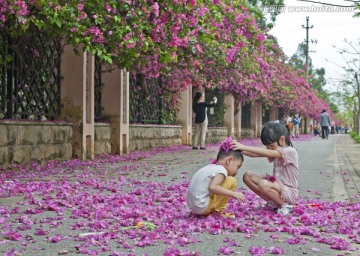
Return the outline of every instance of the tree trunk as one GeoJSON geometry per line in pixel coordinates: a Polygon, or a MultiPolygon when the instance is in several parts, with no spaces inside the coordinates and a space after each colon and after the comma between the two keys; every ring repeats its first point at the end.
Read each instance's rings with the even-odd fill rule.
{"type": "Polygon", "coordinates": [[[359,124],[358,121],[358,116],[357,114],[358,112],[355,108],[353,111],[353,125],[352,129],[353,128],[352,130],[356,132],[358,131],[359,124]]]}
{"type": "Polygon", "coordinates": [[[357,116],[357,120],[356,125],[357,123],[357,129],[355,130],[359,136],[360,134],[360,110],[359,108],[357,116]]]}

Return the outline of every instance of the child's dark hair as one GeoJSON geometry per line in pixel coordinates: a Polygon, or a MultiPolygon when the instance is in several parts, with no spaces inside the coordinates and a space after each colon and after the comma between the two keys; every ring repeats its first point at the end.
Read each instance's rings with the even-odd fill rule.
{"type": "Polygon", "coordinates": [[[285,136],[285,141],[288,146],[293,146],[290,140],[290,136],[288,130],[285,125],[277,121],[273,121],[265,124],[261,132],[261,140],[264,145],[269,145],[276,142],[279,142],[281,136],[285,136]]]}
{"type": "Polygon", "coordinates": [[[233,140],[230,136],[223,141],[220,144],[219,150],[217,155],[217,159],[216,160],[212,159],[212,163],[215,164],[221,159],[228,156],[232,156],[236,159],[240,159],[243,163],[244,159],[242,152],[239,150],[232,150],[232,142],[233,140]]]}
{"type": "Polygon", "coordinates": [[[203,93],[200,91],[196,92],[196,93],[193,100],[193,110],[195,106],[201,97],[203,93]]]}
{"type": "Polygon", "coordinates": [[[241,151],[239,150],[231,150],[231,149],[226,151],[222,149],[220,150],[219,151],[217,155],[217,162],[222,158],[229,156],[233,156],[235,159],[239,159],[243,162],[244,161],[244,157],[241,151]]]}

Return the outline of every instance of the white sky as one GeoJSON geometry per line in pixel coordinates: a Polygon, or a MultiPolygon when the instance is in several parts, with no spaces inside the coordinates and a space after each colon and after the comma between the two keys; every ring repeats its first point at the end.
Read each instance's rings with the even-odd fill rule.
{"type": "MultiPolygon", "coordinates": [[[[360,37],[360,18],[352,18],[354,12],[321,12],[317,11],[309,12],[304,11],[294,12],[290,12],[290,8],[296,6],[322,6],[318,4],[305,2],[294,0],[285,0],[285,7],[284,12],[278,15],[274,28],[269,33],[277,37],[280,46],[288,57],[292,56],[296,51],[299,43],[303,42],[306,38],[306,29],[301,27],[306,25],[306,17],[309,16],[309,26],[314,26],[309,31],[309,41],[316,40],[317,44],[313,43],[309,43],[309,50],[314,52],[309,53],[313,63],[314,68],[319,68],[324,67],[326,71],[327,89],[330,91],[334,91],[336,87],[334,79],[340,79],[343,72],[341,68],[330,62],[334,62],[343,67],[346,63],[333,45],[339,48],[349,48],[344,41],[345,37],[349,41],[356,42],[360,37]]],[[[316,0],[314,1],[349,6],[352,2],[341,0],[316,0]]]]}

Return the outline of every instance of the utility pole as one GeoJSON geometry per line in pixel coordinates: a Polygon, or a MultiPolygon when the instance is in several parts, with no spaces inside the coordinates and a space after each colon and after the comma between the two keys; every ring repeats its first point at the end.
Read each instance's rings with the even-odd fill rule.
{"type": "Polygon", "coordinates": [[[312,29],[313,28],[313,24],[312,26],[309,26],[309,16],[307,16],[306,19],[306,26],[302,25],[302,27],[306,29],[306,40],[305,38],[306,46],[306,50],[305,48],[306,52],[305,52],[306,54],[306,75],[308,75],[309,69],[309,29],[312,29]]]}
{"type": "MultiPolygon", "coordinates": [[[[302,25],[302,27],[306,29],[306,41],[305,39],[306,45],[305,53],[306,59],[306,80],[308,80],[309,68],[309,29],[313,28],[313,24],[312,26],[309,26],[309,16],[307,16],[306,19],[306,26],[302,25]]],[[[306,116],[305,120],[304,129],[304,133],[306,134],[308,133],[307,128],[308,130],[308,119],[306,116]]]]}

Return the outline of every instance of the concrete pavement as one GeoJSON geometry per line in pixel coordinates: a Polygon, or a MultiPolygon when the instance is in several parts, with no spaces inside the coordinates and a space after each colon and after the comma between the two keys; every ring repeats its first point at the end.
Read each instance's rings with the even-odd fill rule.
{"type": "MultiPolygon", "coordinates": [[[[165,149],[153,149],[150,153],[136,152],[124,157],[117,158],[107,157],[89,162],[70,161],[61,165],[49,164],[44,170],[37,166],[30,168],[17,167],[2,173],[0,177],[0,231],[0,254],[5,255],[84,255],[204,255],[208,256],[223,255],[270,255],[270,250],[287,255],[360,255],[359,247],[354,237],[347,234],[349,228],[341,219],[348,219],[354,227],[359,227],[359,166],[360,146],[354,143],[348,135],[331,135],[327,141],[311,135],[304,135],[299,139],[294,139],[293,143],[299,154],[300,173],[299,182],[300,196],[299,205],[291,216],[283,217],[259,208],[261,201],[252,193],[247,190],[241,179],[242,173],[249,170],[263,174],[271,172],[272,165],[262,158],[246,158],[238,174],[238,187],[247,195],[247,204],[239,205],[234,202],[229,202],[229,210],[237,214],[236,220],[226,220],[211,216],[207,218],[193,218],[183,201],[188,181],[197,170],[210,162],[210,157],[215,158],[218,144],[207,145],[208,151],[196,150],[184,146],[165,149]],[[124,227],[134,225],[141,220],[153,222],[158,226],[155,230],[139,230],[119,231],[119,226],[124,227]],[[116,233],[103,237],[81,238],[80,234],[97,231],[107,231],[117,229],[116,233]],[[346,241],[350,243],[352,250],[336,250],[329,248],[340,246],[346,241]],[[307,202],[317,202],[323,205],[320,209],[306,207],[307,202]],[[344,242],[329,240],[333,235],[340,237],[344,242]],[[330,219],[326,223],[322,223],[322,219],[330,219]],[[329,237],[323,235],[329,233],[329,237]]],[[[259,139],[244,139],[242,143],[261,146],[259,139]]]]}
{"type": "Polygon", "coordinates": [[[336,184],[334,194],[335,200],[342,200],[346,198],[353,203],[360,202],[360,144],[356,144],[350,136],[346,135],[333,135],[336,139],[334,150],[335,157],[334,162],[335,160],[334,167],[337,174],[336,178],[336,184]]]}

